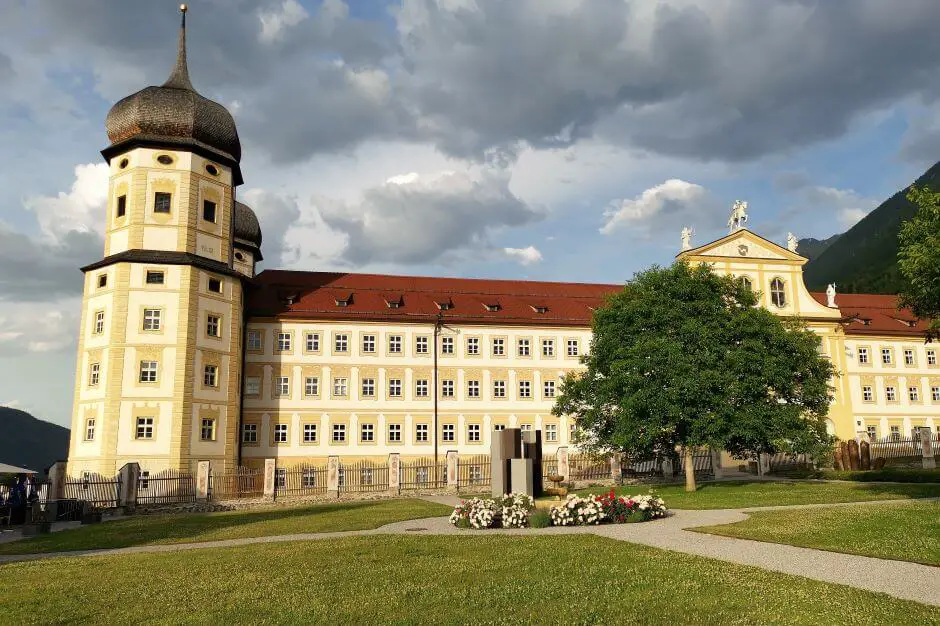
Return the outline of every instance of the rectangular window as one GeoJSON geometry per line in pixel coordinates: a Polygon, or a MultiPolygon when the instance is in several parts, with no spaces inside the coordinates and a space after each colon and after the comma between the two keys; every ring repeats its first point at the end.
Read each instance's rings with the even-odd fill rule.
{"type": "Polygon", "coordinates": [[[94,334],[103,334],[104,330],[105,313],[102,311],[98,311],[95,315],[94,334]]]}
{"type": "Polygon", "coordinates": [[[858,347],[858,360],[859,364],[869,364],[869,353],[868,348],[864,347],[858,347]]]}
{"type": "Polygon", "coordinates": [[[454,354],[454,338],[452,337],[446,336],[441,338],[441,354],[454,354]]]}
{"type": "Polygon", "coordinates": [[[576,339],[568,339],[567,342],[567,357],[577,357],[579,354],[579,341],[576,339]]]}
{"type": "Polygon", "coordinates": [[[319,395],[319,381],[318,377],[309,376],[305,378],[305,396],[315,396],[319,395]]]}
{"type": "Polygon", "coordinates": [[[153,435],[154,417],[138,417],[136,421],[136,439],[152,439],[153,435]]]}
{"type": "Polygon", "coordinates": [[[348,394],[347,378],[335,378],[333,384],[333,397],[346,397],[348,394]]]}
{"type": "Polygon", "coordinates": [[[289,376],[277,376],[275,379],[275,397],[288,397],[290,394],[290,380],[289,376]]]}
{"type": "Polygon", "coordinates": [[[388,427],[388,440],[391,442],[401,442],[401,424],[390,424],[388,427]]]}
{"type": "Polygon", "coordinates": [[[556,386],[555,381],[544,381],[543,386],[543,394],[544,398],[549,399],[555,398],[556,386]]]}
{"type": "Polygon", "coordinates": [[[204,386],[209,387],[216,387],[218,382],[217,378],[218,372],[218,367],[215,365],[204,365],[204,386]]]}
{"type": "Polygon", "coordinates": [[[247,333],[246,346],[248,350],[255,351],[262,351],[262,334],[260,330],[248,330],[247,333]]]}
{"type": "Polygon", "coordinates": [[[892,362],[892,353],[890,348],[882,348],[881,353],[882,363],[885,365],[890,365],[892,362]]]}
{"type": "Polygon", "coordinates": [[[222,294],[222,283],[220,279],[209,277],[207,283],[208,291],[213,293],[222,294]]]}
{"type": "Polygon", "coordinates": [[[905,365],[915,365],[914,356],[914,351],[911,349],[904,349],[904,361],[905,365]]]}
{"type": "Polygon", "coordinates": [[[429,383],[428,379],[417,379],[416,382],[415,393],[416,397],[428,397],[429,393],[429,383]]]}
{"type": "MultiPolygon", "coordinates": [[[[150,472],[146,470],[140,472],[140,478],[138,484],[138,488],[141,490],[145,490],[149,489],[149,482],[150,472]]],[[[87,479],[87,471],[85,474],[87,479]]]]}
{"type": "Polygon", "coordinates": [[[103,288],[107,286],[107,282],[108,278],[107,274],[102,274],[98,276],[98,288],[103,288]]]}
{"type": "Polygon", "coordinates": [[[221,329],[220,325],[221,319],[219,316],[211,314],[207,316],[206,331],[207,336],[216,338],[221,337],[221,329]]]}
{"type": "Polygon", "coordinates": [[[143,331],[159,331],[161,328],[161,309],[144,309],[143,316],[143,331]]]}
{"type": "Polygon", "coordinates": [[[493,393],[494,397],[499,398],[506,398],[506,382],[503,380],[497,380],[493,382],[493,393]]]}
{"type": "Polygon", "coordinates": [[[467,339],[467,344],[466,346],[468,355],[480,355],[480,339],[477,337],[471,337],[467,339]]]}
{"type": "Polygon", "coordinates": [[[275,424],[274,429],[274,443],[287,443],[288,439],[288,424],[275,424]]]}
{"type": "Polygon", "coordinates": [[[502,338],[494,338],[492,341],[492,352],[493,356],[505,356],[505,340],[502,338]]]}
{"type": "Polygon", "coordinates": [[[480,442],[481,426],[478,424],[469,424],[468,429],[467,438],[469,442],[480,442]]]}
{"type": "Polygon", "coordinates": [[[517,355],[521,357],[526,357],[530,356],[530,339],[518,339],[517,344],[517,355]]]}
{"type": "Polygon", "coordinates": [[[334,424],[332,428],[332,441],[337,443],[346,442],[346,424],[334,424]]]}
{"type": "Polygon", "coordinates": [[[472,398],[480,398],[480,385],[479,381],[472,380],[467,382],[467,397],[472,398]]]}
{"type": "Polygon", "coordinates": [[[937,366],[937,358],[936,351],[932,349],[926,351],[927,363],[930,366],[937,366]]]}
{"type": "Polygon", "coordinates": [[[429,341],[428,337],[421,336],[415,338],[415,350],[416,354],[427,354],[429,351],[429,341]]]}
{"type": "Polygon", "coordinates": [[[897,425],[891,425],[890,428],[890,436],[891,440],[900,440],[900,427],[897,425]]]}
{"type": "Polygon", "coordinates": [[[361,442],[374,442],[374,424],[361,424],[361,442]]]}
{"type": "Polygon", "coordinates": [[[258,424],[242,424],[242,443],[258,443],[258,424]]]}
{"type": "Polygon", "coordinates": [[[361,384],[361,395],[364,397],[375,397],[375,378],[363,378],[361,384]]]}
{"type": "Polygon", "coordinates": [[[156,361],[140,361],[139,382],[144,383],[153,383],[157,381],[157,371],[158,365],[156,361]]]}
{"type": "Polygon", "coordinates": [[[554,424],[547,424],[544,426],[545,432],[545,436],[546,442],[557,442],[558,440],[557,426],[554,424]]]}
{"type": "Polygon", "coordinates": [[[862,387],[863,400],[867,402],[871,402],[874,400],[873,395],[873,390],[871,386],[866,385],[862,387]]]}
{"type": "Polygon", "coordinates": [[[116,214],[116,218],[123,218],[126,214],[127,199],[126,195],[122,195],[117,197],[116,214]]]}
{"type": "Polygon", "coordinates": [[[401,335],[389,335],[388,340],[388,352],[391,354],[402,354],[402,346],[403,344],[401,335]]]}
{"type": "Polygon", "coordinates": [[[204,200],[203,205],[203,214],[202,216],[204,221],[215,223],[216,219],[216,203],[208,200],[204,200]]]}
{"type": "Polygon", "coordinates": [[[259,377],[246,377],[245,382],[245,395],[250,396],[256,396],[260,395],[261,387],[261,381],[259,377]]]}
{"type": "Polygon", "coordinates": [[[334,352],[339,353],[346,353],[348,350],[348,335],[344,334],[336,334],[334,340],[334,352]]]}
{"type": "Polygon", "coordinates": [[[278,332],[277,341],[277,352],[290,352],[292,348],[292,338],[291,333],[287,332],[278,332]]]}
{"type": "Polygon", "coordinates": [[[99,384],[100,372],[100,363],[91,363],[89,370],[89,380],[88,382],[89,386],[96,386],[99,384]]]}
{"type": "Polygon", "coordinates": [[[243,424],[242,433],[242,441],[245,443],[257,443],[257,424],[243,424]]]}
{"type": "Polygon", "coordinates": [[[280,489],[285,489],[287,484],[287,468],[275,468],[275,488],[280,489]]]}
{"type": "Polygon", "coordinates": [[[542,339],[542,357],[554,357],[555,353],[555,344],[553,339],[542,339]]]}
{"type": "Polygon", "coordinates": [[[919,402],[919,387],[909,387],[909,401],[914,402],[919,402]]]}
{"type": "Polygon", "coordinates": [[[156,285],[160,285],[164,284],[165,280],[165,276],[163,271],[157,271],[147,270],[145,280],[147,284],[156,285]]]}
{"type": "Polygon", "coordinates": [[[931,389],[931,395],[932,401],[936,402],[940,402],[940,386],[933,386],[931,389]]]}
{"type": "Polygon", "coordinates": [[[313,468],[304,468],[302,472],[302,488],[315,488],[317,485],[317,470],[313,468]]]}
{"type": "Polygon", "coordinates": [[[501,431],[505,430],[506,426],[505,424],[497,424],[493,426],[494,431],[498,432],[501,431]]]}
{"type": "Polygon", "coordinates": [[[307,423],[303,425],[303,443],[315,443],[317,440],[317,424],[313,423],[307,423]]]}
{"type": "Polygon", "coordinates": [[[305,350],[308,352],[318,352],[320,349],[320,335],[317,333],[306,333],[305,338],[305,350]]]}
{"type": "Polygon", "coordinates": [[[171,194],[166,192],[155,192],[154,197],[154,213],[163,213],[167,214],[170,213],[171,207],[171,194]]]}
{"type": "Polygon", "coordinates": [[[417,424],[415,427],[415,442],[427,442],[429,439],[429,428],[428,424],[417,424]]]}
{"type": "Polygon", "coordinates": [[[216,438],[216,420],[212,418],[202,418],[201,422],[200,437],[201,441],[214,441],[216,438]]]}
{"type": "Polygon", "coordinates": [[[877,427],[873,425],[868,425],[866,431],[870,440],[875,441],[877,440],[877,427]]]}
{"type": "Polygon", "coordinates": [[[362,353],[375,353],[376,336],[371,334],[369,335],[363,335],[362,340],[362,353]]]}
{"type": "Polygon", "coordinates": [[[455,394],[454,393],[454,389],[455,389],[453,380],[442,380],[441,383],[441,397],[453,398],[455,394]]]}
{"type": "Polygon", "coordinates": [[[886,400],[890,402],[896,401],[897,397],[896,396],[896,392],[895,387],[891,386],[887,386],[885,389],[886,400]]]}
{"type": "Polygon", "coordinates": [[[389,397],[402,397],[402,383],[401,379],[389,379],[388,390],[389,397]]]}
{"type": "Polygon", "coordinates": [[[90,418],[86,420],[85,440],[90,441],[94,440],[95,434],[95,428],[96,422],[95,418],[90,418]]]}
{"type": "Polygon", "coordinates": [[[532,424],[523,424],[519,427],[521,431],[531,431],[533,428],[532,424]]]}
{"type": "Polygon", "coordinates": [[[531,398],[531,381],[519,381],[519,398],[531,398]]]}
{"type": "Polygon", "coordinates": [[[455,424],[444,424],[442,427],[442,442],[455,442],[455,424]]]}

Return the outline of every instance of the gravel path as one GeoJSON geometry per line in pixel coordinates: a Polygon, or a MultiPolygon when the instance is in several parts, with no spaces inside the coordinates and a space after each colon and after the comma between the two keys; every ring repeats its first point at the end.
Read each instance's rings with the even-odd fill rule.
{"type": "MultiPolygon", "coordinates": [[[[872,502],[708,510],[676,510],[668,518],[640,524],[617,524],[587,527],[554,527],[539,529],[500,529],[485,531],[487,535],[536,536],[578,534],[588,533],[612,539],[697,555],[881,593],[930,605],[940,606],[940,568],[900,561],[889,560],[699,533],[685,529],[701,526],[733,523],[747,519],[747,511],[828,506],[858,506],[899,502],[891,501],[872,502]]],[[[283,535],[182,544],[141,546],[113,549],[18,555],[0,555],[0,563],[66,557],[173,552],[198,549],[231,547],[255,544],[330,539],[345,537],[395,534],[480,536],[483,531],[458,529],[450,525],[446,516],[397,522],[371,530],[283,535]]]]}

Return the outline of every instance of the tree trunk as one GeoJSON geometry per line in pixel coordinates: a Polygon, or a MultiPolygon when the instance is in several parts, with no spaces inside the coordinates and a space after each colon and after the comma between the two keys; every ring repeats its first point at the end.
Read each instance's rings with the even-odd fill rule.
{"type": "Polygon", "coordinates": [[[693,448],[690,446],[684,446],[685,468],[685,490],[688,492],[692,492],[696,491],[696,486],[693,461],[693,448]]]}

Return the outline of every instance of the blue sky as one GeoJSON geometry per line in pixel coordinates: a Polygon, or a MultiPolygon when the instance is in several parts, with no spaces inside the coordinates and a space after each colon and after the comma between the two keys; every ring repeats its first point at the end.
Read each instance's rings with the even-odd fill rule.
{"type": "MultiPolygon", "coordinates": [[[[680,228],[693,226],[697,245],[722,234],[732,201],[747,200],[753,229],[781,243],[790,230],[800,237],[824,237],[846,229],[940,158],[940,42],[933,31],[936,4],[928,0],[888,3],[878,0],[669,0],[657,3],[622,0],[359,0],[194,0],[188,18],[190,72],[197,90],[232,110],[243,143],[245,184],[237,193],[260,214],[267,267],[606,282],[621,282],[648,265],[669,263],[678,249],[680,228]]],[[[179,15],[170,0],[86,0],[81,3],[11,0],[0,14],[0,203],[0,400],[66,426],[70,417],[81,280],[77,267],[101,258],[106,175],[99,151],[107,145],[103,118],[117,99],[166,79],[173,62],[179,15]]]]}

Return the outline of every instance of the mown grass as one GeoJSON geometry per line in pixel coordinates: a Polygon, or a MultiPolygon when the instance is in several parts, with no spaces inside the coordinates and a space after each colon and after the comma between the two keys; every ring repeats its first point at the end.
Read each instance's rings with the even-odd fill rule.
{"type": "MultiPolygon", "coordinates": [[[[714,509],[806,504],[820,504],[880,500],[940,497],[940,485],[920,484],[907,484],[899,485],[879,483],[770,481],[724,482],[700,483],[696,492],[686,492],[683,485],[654,486],[653,490],[663,498],[670,509],[714,509]]],[[[647,493],[652,487],[645,485],[617,486],[614,491],[619,495],[633,495],[647,493]]],[[[576,491],[580,494],[609,492],[610,487],[599,486],[576,491]]]]}
{"type": "Polygon", "coordinates": [[[883,558],[917,562],[940,567],[940,501],[924,502],[899,502],[894,504],[752,512],[747,520],[732,524],[694,528],[690,530],[728,536],[883,558]]]}
{"type": "Polygon", "coordinates": [[[782,472],[781,476],[792,478],[808,478],[865,482],[892,482],[915,483],[940,483],[940,468],[930,469],[886,468],[879,470],[842,470],[822,469],[818,470],[808,469],[801,469],[782,472]]]}
{"type": "Polygon", "coordinates": [[[593,536],[575,535],[547,537],[504,537],[387,536],[273,544],[167,553],[75,558],[10,564],[0,567],[0,613],[11,623],[187,623],[210,624],[305,623],[584,623],[865,624],[922,624],[940,621],[940,609],[856,589],[593,536]]]}
{"type": "Polygon", "coordinates": [[[416,499],[396,499],[394,500],[322,504],[291,508],[194,514],[154,515],[140,515],[53,533],[10,543],[0,544],[0,554],[39,553],[162,544],[184,543],[288,534],[371,529],[389,523],[411,519],[448,515],[452,508],[416,499]]]}

